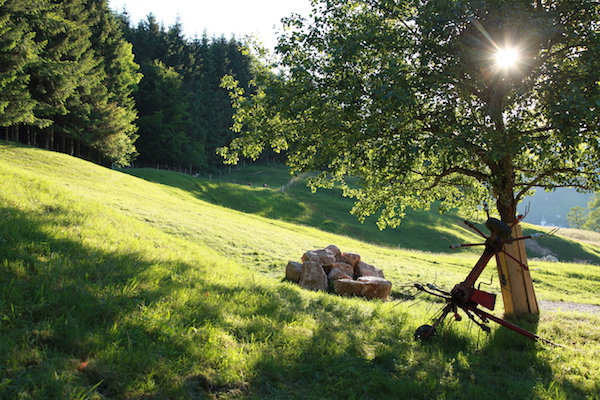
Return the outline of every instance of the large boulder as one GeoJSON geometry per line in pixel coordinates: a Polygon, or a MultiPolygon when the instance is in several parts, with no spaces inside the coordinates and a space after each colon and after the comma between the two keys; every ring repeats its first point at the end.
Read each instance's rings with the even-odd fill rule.
{"type": "Polygon", "coordinates": [[[338,269],[352,278],[354,277],[354,268],[349,264],[341,262],[337,262],[332,265],[331,269],[338,269]]]}
{"type": "Polygon", "coordinates": [[[340,279],[333,282],[334,290],[339,295],[364,297],[369,299],[373,299],[377,298],[386,300],[391,292],[392,283],[382,278],[376,277],[361,277],[357,280],[345,279],[340,279]]]}
{"type": "Polygon", "coordinates": [[[286,267],[286,279],[290,280],[290,281],[298,283],[299,282],[303,264],[301,263],[296,262],[292,261],[289,261],[286,267]]]}
{"type": "Polygon", "coordinates": [[[328,280],[327,275],[319,262],[311,261],[305,261],[302,265],[302,270],[300,276],[299,282],[300,286],[306,289],[317,291],[328,291],[328,280]]]}
{"type": "Polygon", "coordinates": [[[356,264],[354,272],[356,277],[370,276],[384,278],[384,274],[381,270],[374,266],[366,263],[362,261],[360,261],[356,264]]]}
{"type": "Polygon", "coordinates": [[[348,279],[352,279],[352,276],[347,274],[347,273],[335,267],[333,268],[332,268],[328,274],[328,279],[331,280],[348,279]]]}
{"type": "Polygon", "coordinates": [[[341,254],[341,257],[342,261],[353,266],[355,268],[357,264],[357,263],[361,261],[361,258],[359,254],[351,252],[345,252],[341,254]]]}
{"type": "Polygon", "coordinates": [[[326,249],[316,250],[308,251],[302,255],[302,259],[301,257],[302,262],[310,261],[319,263],[325,270],[327,273],[331,269],[332,265],[336,262],[335,256],[331,252],[330,250],[326,249]]]}
{"type": "Polygon", "coordinates": [[[365,283],[369,288],[364,292],[363,296],[369,298],[374,298],[387,299],[391,292],[392,286],[391,282],[382,277],[370,276],[362,276],[357,279],[357,281],[365,283]]]}
{"type": "Polygon", "coordinates": [[[325,248],[325,249],[330,251],[333,256],[334,256],[336,261],[339,262],[343,262],[341,250],[336,246],[334,245],[330,245],[325,248]]]}

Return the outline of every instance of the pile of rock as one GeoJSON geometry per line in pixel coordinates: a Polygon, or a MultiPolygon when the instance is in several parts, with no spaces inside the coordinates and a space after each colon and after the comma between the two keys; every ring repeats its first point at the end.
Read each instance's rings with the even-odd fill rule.
{"type": "Polygon", "coordinates": [[[311,290],[331,291],[339,295],[352,296],[359,296],[371,299],[377,298],[386,300],[391,291],[392,284],[385,279],[383,272],[379,269],[362,261],[360,255],[356,253],[342,253],[338,247],[333,244],[324,249],[308,251],[301,257],[301,262],[289,261],[286,268],[286,279],[298,283],[304,288],[311,290]]]}

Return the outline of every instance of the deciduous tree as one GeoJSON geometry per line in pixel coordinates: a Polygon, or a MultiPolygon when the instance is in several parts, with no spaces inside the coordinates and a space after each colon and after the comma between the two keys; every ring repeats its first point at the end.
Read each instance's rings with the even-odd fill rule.
{"type": "Polygon", "coordinates": [[[355,213],[361,217],[381,211],[380,225],[396,224],[407,207],[427,208],[433,201],[441,201],[442,207],[475,207],[484,200],[493,201],[503,221],[514,221],[519,200],[534,189],[569,186],[587,190],[599,187],[600,133],[600,35],[599,2],[586,0],[376,0],[315,0],[311,17],[293,16],[286,20],[287,31],[278,42],[280,75],[274,76],[271,68],[264,68],[257,81],[257,92],[249,96],[237,88],[233,79],[228,81],[237,110],[235,127],[242,135],[222,152],[233,163],[241,156],[257,157],[265,147],[287,151],[289,164],[295,171],[320,170],[325,171],[313,184],[324,187],[337,180],[345,184],[346,193],[357,198],[355,213]],[[359,189],[346,184],[347,177],[360,177],[359,189]]]}

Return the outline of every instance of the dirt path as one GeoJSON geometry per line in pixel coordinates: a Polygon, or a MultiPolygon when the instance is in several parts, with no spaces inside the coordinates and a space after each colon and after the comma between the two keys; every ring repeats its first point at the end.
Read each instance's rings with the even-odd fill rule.
{"type": "Polygon", "coordinates": [[[573,311],[591,313],[600,313],[600,305],[596,305],[576,303],[559,302],[549,301],[539,301],[539,306],[542,311],[573,311]]]}

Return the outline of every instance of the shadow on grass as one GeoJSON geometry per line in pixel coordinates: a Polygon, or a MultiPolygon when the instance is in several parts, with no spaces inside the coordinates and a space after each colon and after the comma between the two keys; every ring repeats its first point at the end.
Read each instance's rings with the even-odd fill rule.
{"type": "MultiPolygon", "coordinates": [[[[0,231],[0,305],[0,399],[22,398],[51,399],[84,397],[84,393],[96,391],[106,398],[118,397],[132,385],[144,363],[159,362],[141,354],[156,348],[155,338],[144,321],[135,321],[130,317],[138,311],[141,304],[150,304],[169,294],[159,287],[153,290],[140,290],[135,288],[135,277],[151,265],[136,254],[112,254],[88,247],[79,241],[51,237],[45,233],[49,224],[68,224],[67,220],[56,216],[69,211],[59,207],[47,208],[38,214],[26,214],[14,208],[2,207],[0,211],[3,221],[0,231]],[[106,362],[95,365],[88,363],[101,353],[115,357],[124,356],[119,368],[106,368],[106,362]]],[[[183,348],[170,342],[169,352],[184,352],[183,348]]]]}
{"type": "Polygon", "coordinates": [[[394,322],[402,325],[382,325],[368,342],[356,331],[338,322],[354,318],[361,320],[364,326],[373,326],[377,317],[361,316],[359,311],[344,309],[320,317],[324,322],[293,360],[267,355],[258,364],[259,375],[251,385],[258,390],[256,398],[317,399],[429,399],[435,398],[478,399],[535,398],[535,393],[539,386],[551,386],[553,381],[552,372],[548,364],[537,356],[538,350],[534,342],[504,328],[496,331],[479,346],[472,344],[472,337],[458,334],[451,330],[431,341],[419,342],[412,340],[412,329],[407,314],[394,322]]]}

